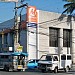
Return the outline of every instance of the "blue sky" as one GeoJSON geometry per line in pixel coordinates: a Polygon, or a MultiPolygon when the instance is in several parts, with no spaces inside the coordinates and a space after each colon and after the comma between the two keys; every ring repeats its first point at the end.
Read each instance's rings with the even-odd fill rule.
{"type": "MultiPolygon", "coordinates": [[[[28,3],[28,5],[36,6],[37,9],[42,10],[53,12],[62,13],[64,9],[63,10],[63,6],[65,2],[64,2],[61,0],[25,0],[24,3],[28,3]]],[[[6,3],[0,2],[0,23],[10,19],[14,17],[14,11],[15,3],[14,2],[6,3]]],[[[26,13],[25,12],[25,9],[23,9],[22,14],[26,13]]],[[[19,8],[18,11],[18,15],[20,11],[20,10],[19,8]]]]}

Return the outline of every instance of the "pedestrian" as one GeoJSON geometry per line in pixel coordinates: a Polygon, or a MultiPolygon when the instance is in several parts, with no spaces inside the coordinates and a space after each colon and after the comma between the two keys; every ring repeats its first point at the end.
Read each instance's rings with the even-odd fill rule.
{"type": "Polygon", "coordinates": [[[24,57],[22,59],[22,63],[24,69],[25,62],[24,61],[24,57]]]}

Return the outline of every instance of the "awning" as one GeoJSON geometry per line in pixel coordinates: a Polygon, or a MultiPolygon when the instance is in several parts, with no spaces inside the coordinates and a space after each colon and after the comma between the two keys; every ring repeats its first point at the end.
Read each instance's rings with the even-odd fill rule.
{"type": "Polygon", "coordinates": [[[21,55],[29,56],[28,55],[27,53],[23,53],[22,51],[21,55]]]}
{"type": "Polygon", "coordinates": [[[17,56],[21,55],[28,56],[28,54],[23,52],[16,52],[12,53],[13,56],[17,56]]]}

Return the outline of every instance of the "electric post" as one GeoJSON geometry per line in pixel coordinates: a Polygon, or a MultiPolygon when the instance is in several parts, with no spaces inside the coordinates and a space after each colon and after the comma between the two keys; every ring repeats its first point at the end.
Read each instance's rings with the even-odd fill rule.
{"type": "MultiPolygon", "coordinates": [[[[19,28],[20,26],[19,26],[19,21],[21,25],[21,15],[20,15],[20,17],[17,15],[17,12],[19,8],[25,7],[24,6],[27,6],[27,3],[20,6],[17,6],[17,3],[15,2],[15,8],[14,9],[15,9],[15,26],[14,25],[15,35],[14,35],[14,51],[17,51],[17,47],[19,47],[20,46],[20,38],[19,37],[20,37],[20,30],[19,30],[20,28],[19,28]]],[[[21,13],[20,14],[21,14],[21,13]]]]}
{"type": "Polygon", "coordinates": [[[21,45],[18,43],[18,35],[19,37],[18,32],[18,26],[19,28],[18,20],[19,16],[18,18],[17,11],[19,9],[16,8],[17,6],[17,2],[15,2],[15,22],[14,30],[15,34],[14,35],[14,49],[15,53],[17,50],[17,46],[21,45]]]}

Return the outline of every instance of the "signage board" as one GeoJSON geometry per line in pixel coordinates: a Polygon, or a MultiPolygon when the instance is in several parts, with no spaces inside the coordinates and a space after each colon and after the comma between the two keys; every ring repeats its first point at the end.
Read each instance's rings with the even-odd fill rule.
{"type": "Polygon", "coordinates": [[[30,23],[37,23],[38,18],[37,13],[36,7],[34,6],[28,6],[27,11],[27,22],[30,23]]]}
{"type": "Polygon", "coordinates": [[[30,27],[36,28],[37,24],[35,23],[27,23],[27,26],[30,27]]]}
{"type": "Polygon", "coordinates": [[[17,52],[22,52],[23,48],[23,46],[19,46],[17,49],[17,52]]]}

